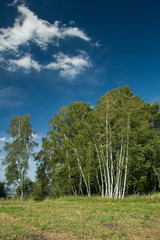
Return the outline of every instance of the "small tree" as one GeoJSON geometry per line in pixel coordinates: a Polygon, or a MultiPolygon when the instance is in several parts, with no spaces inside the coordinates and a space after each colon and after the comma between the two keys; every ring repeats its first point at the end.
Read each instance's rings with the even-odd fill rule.
{"type": "Polygon", "coordinates": [[[7,130],[7,132],[12,138],[12,142],[6,142],[4,148],[4,150],[8,152],[7,153],[3,162],[6,167],[6,178],[8,182],[9,186],[10,185],[14,183],[20,187],[20,198],[22,199],[24,195],[24,188],[23,186],[27,175],[27,171],[29,167],[29,163],[28,162],[29,158],[31,155],[34,147],[38,145],[34,140],[33,135],[35,133],[32,128],[32,126],[30,122],[31,116],[29,115],[24,115],[22,116],[17,116],[13,119],[11,120],[10,129],[11,130],[7,130]]]}

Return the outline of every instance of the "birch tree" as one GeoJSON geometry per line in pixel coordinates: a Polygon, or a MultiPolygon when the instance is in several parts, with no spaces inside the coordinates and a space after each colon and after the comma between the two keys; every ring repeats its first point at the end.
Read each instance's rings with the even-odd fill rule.
{"type": "Polygon", "coordinates": [[[31,117],[28,115],[24,115],[22,116],[17,116],[11,120],[10,129],[11,130],[7,130],[7,132],[11,137],[11,142],[6,142],[4,148],[4,149],[7,153],[4,159],[3,164],[6,165],[6,178],[8,182],[9,186],[11,184],[15,184],[19,186],[20,188],[20,197],[22,200],[24,196],[23,185],[26,178],[28,169],[29,169],[29,165],[28,161],[30,156],[31,156],[33,149],[38,144],[34,141],[34,137],[33,137],[35,132],[33,131],[32,126],[30,122],[31,117]]]}
{"type": "Polygon", "coordinates": [[[51,188],[55,190],[57,195],[71,194],[73,195],[86,194],[90,197],[92,193],[99,194],[103,197],[113,198],[124,198],[126,193],[146,192],[150,189],[157,189],[157,182],[159,179],[159,136],[158,125],[159,117],[157,105],[153,105],[145,102],[132,93],[128,85],[111,90],[98,100],[94,109],[91,109],[89,104],[80,102],[72,103],[67,107],[62,107],[50,120],[50,129],[47,137],[43,139],[42,150],[39,155],[37,175],[44,182],[43,186],[47,185],[51,188]]]}
{"type": "Polygon", "coordinates": [[[77,190],[82,192],[82,181],[84,185],[88,196],[91,196],[91,192],[90,181],[91,178],[89,168],[89,156],[87,144],[86,134],[84,124],[87,118],[88,113],[91,111],[89,104],[80,102],[75,103],[71,103],[69,107],[65,107],[61,108],[59,113],[56,114],[54,118],[51,118],[50,122],[51,130],[49,131],[50,139],[57,137],[56,144],[56,148],[59,148],[59,154],[61,151],[61,154],[63,161],[59,163],[57,170],[61,168],[62,170],[62,165],[66,165],[68,170],[68,179],[71,185],[72,192],[76,194],[77,190]],[[71,182],[71,176],[74,171],[74,175],[79,175],[79,190],[75,188],[71,182]],[[75,173],[78,169],[78,174],[75,173]]]}
{"type": "MultiPolygon", "coordinates": [[[[95,130],[93,140],[97,156],[97,160],[99,167],[99,177],[98,179],[101,186],[101,195],[110,198],[114,197],[115,199],[124,197],[126,191],[128,174],[130,170],[131,162],[136,160],[137,155],[133,151],[133,145],[136,149],[136,144],[142,144],[142,141],[147,141],[147,137],[149,137],[149,121],[147,115],[146,104],[142,101],[136,95],[135,97],[127,85],[126,87],[115,89],[106,93],[104,97],[101,97],[95,110],[94,111],[94,116],[91,125],[93,125],[95,130]]],[[[143,145],[141,149],[144,150],[143,145]]]]}

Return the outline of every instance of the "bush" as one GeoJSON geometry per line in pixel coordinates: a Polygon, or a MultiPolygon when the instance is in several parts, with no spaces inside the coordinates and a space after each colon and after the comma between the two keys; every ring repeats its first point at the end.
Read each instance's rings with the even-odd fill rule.
{"type": "Polygon", "coordinates": [[[5,183],[1,182],[0,183],[0,198],[6,198],[7,193],[6,192],[5,183]]]}
{"type": "Polygon", "coordinates": [[[33,197],[35,201],[40,201],[44,200],[45,196],[42,190],[41,184],[37,182],[34,184],[33,191],[33,197]]]}

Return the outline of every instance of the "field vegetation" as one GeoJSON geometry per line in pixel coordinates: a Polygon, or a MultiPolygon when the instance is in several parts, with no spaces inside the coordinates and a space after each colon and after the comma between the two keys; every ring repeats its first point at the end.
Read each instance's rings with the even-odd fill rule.
{"type": "Polygon", "coordinates": [[[32,239],[30,240],[47,239],[57,240],[64,239],[69,240],[76,239],[74,240],[87,239],[89,240],[94,239],[131,239],[138,240],[149,239],[156,240],[160,239],[160,193],[148,196],[134,196],[116,200],[112,199],[91,196],[91,198],[85,197],[65,197],[51,200],[47,199],[43,201],[37,201],[29,200],[25,201],[13,199],[9,200],[0,200],[0,240],[9,240],[32,239]]]}
{"type": "Polygon", "coordinates": [[[86,195],[90,197],[93,195],[100,195],[107,198],[122,199],[127,195],[143,194],[147,194],[160,191],[160,105],[158,102],[150,103],[141,100],[139,96],[133,94],[128,85],[107,92],[104,96],[97,100],[97,104],[94,108],[85,102],[73,102],[68,106],[63,106],[55,115],[50,118],[48,135],[42,138],[42,147],[38,153],[34,153],[34,147],[38,145],[35,141],[36,132],[32,128],[29,115],[17,116],[11,120],[10,129],[6,131],[10,136],[11,141],[5,143],[4,149],[6,153],[2,162],[5,166],[5,173],[7,184],[15,187],[14,191],[19,195],[21,199],[34,195],[34,200],[41,200],[47,198],[53,198],[62,197],[68,195],[81,196],[86,195]],[[31,157],[35,160],[37,167],[35,174],[37,180],[33,183],[28,177],[29,159],[31,157]]]}
{"type": "Polygon", "coordinates": [[[55,115],[50,118],[48,135],[42,138],[42,146],[38,153],[34,153],[34,147],[38,146],[35,140],[36,133],[32,128],[29,115],[17,116],[11,120],[10,129],[6,131],[10,136],[10,140],[4,144],[5,155],[1,163],[5,166],[6,183],[0,181],[0,198],[7,198],[9,194],[16,195],[16,198],[0,200],[0,239],[16,240],[25,239],[50,239],[54,240],[65,239],[69,240],[76,239],[127,239],[145,239],[160,240],[160,184],[160,105],[157,101],[152,104],[141,100],[139,96],[133,94],[128,85],[108,92],[97,101],[97,105],[93,108],[87,102],[73,102],[68,106],[63,106],[55,115]],[[29,160],[32,156],[37,165],[35,182],[28,178],[29,160]]]}

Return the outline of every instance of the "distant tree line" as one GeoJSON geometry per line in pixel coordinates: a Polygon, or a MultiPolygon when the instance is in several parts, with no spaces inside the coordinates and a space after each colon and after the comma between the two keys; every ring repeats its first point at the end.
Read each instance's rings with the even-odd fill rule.
{"type": "Polygon", "coordinates": [[[125,194],[149,193],[160,190],[160,108],[159,102],[149,103],[142,100],[130,90],[129,86],[125,86],[108,92],[97,101],[97,105],[93,108],[87,102],[73,102],[68,106],[62,108],[50,119],[48,136],[42,139],[42,149],[34,157],[37,164],[36,178],[36,182],[32,183],[27,177],[28,164],[28,160],[33,151],[33,148],[37,145],[33,138],[33,131],[30,122],[30,116],[26,115],[17,117],[11,120],[11,129],[7,131],[13,138],[12,143],[6,143],[4,148],[7,152],[6,156],[3,162],[6,166],[6,178],[9,184],[16,182],[18,187],[17,189],[22,199],[25,195],[32,193],[36,199],[42,199],[45,197],[57,197],[65,195],[89,195],[98,194],[104,197],[113,198],[124,198],[125,194]]]}

